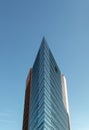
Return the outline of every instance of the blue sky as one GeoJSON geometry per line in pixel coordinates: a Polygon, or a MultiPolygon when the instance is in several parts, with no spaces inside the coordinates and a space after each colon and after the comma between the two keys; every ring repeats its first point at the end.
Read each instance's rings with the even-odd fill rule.
{"type": "Polygon", "coordinates": [[[23,107],[24,103],[25,85],[26,78],[30,67],[32,67],[34,61],[41,42],[43,35],[45,37],[54,56],[60,69],[66,75],[67,81],[69,100],[70,113],[71,121],[71,130],[89,130],[89,0],[48,0],[0,0],[0,130],[22,130],[23,107]]]}

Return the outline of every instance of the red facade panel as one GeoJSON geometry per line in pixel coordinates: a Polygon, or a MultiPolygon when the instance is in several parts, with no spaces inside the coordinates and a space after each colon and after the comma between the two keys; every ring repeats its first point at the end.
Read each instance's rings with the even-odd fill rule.
{"type": "Polygon", "coordinates": [[[31,89],[32,75],[32,70],[31,68],[27,78],[26,83],[25,97],[24,110],[23,121],[23,125],[22,130],[28,130],[29,121],[30,109],[30,95],[31,89]]]}

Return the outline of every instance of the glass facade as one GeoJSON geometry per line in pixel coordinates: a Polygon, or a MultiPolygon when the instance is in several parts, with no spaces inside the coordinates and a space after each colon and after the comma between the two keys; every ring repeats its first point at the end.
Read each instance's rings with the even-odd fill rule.
{"type": "Polygon", "coordinates": [[[39,50],[35,61],[33,65],[32,72],[32,77],[30,95],[30,102],[29,107],[30,105],[29,114],[29,121],[28,130],[70,130],[69,125],[69,119],[67,110],[64,103],[64,97],[62,81],[61,77],[62,75],[50,50],[44,37],[43,39],[39,50]]]}

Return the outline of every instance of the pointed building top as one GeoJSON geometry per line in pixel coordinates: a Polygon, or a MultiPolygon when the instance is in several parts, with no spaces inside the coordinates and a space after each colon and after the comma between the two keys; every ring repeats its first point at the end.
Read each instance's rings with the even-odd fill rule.
{"type": "Polygon", "coordinates": [[[43,36],[42,41],[45,41],[45,36],[43,36]]]}
{"type": "Polygon", "coordinates": [[[43,44],[47,43],[45,37],[46,36],[43,36],[42,41],[41,43],[45,43],[43,44]]]}
{"type": "Polygon", "coordinates": [[[45,47],[49,48],[47,42],[45,38],[45,36],[43,36],[41,43],[40,49],[42,45],[43,46],[47,46],[45,47]]]}

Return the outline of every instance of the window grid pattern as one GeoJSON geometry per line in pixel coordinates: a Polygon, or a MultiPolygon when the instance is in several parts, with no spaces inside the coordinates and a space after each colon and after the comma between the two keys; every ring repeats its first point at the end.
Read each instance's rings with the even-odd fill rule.
{"type": "Polygon", "coordinates": [[[67,113],[64,106],[63,99],[61,81],[61,73],[50,50],[47,45],[43,40],[40,48],[33,66],[32,80],[32,84],[30,104],[30,117],[29,130],[69,130],[68,127],[68,120],[67,113]]]}

